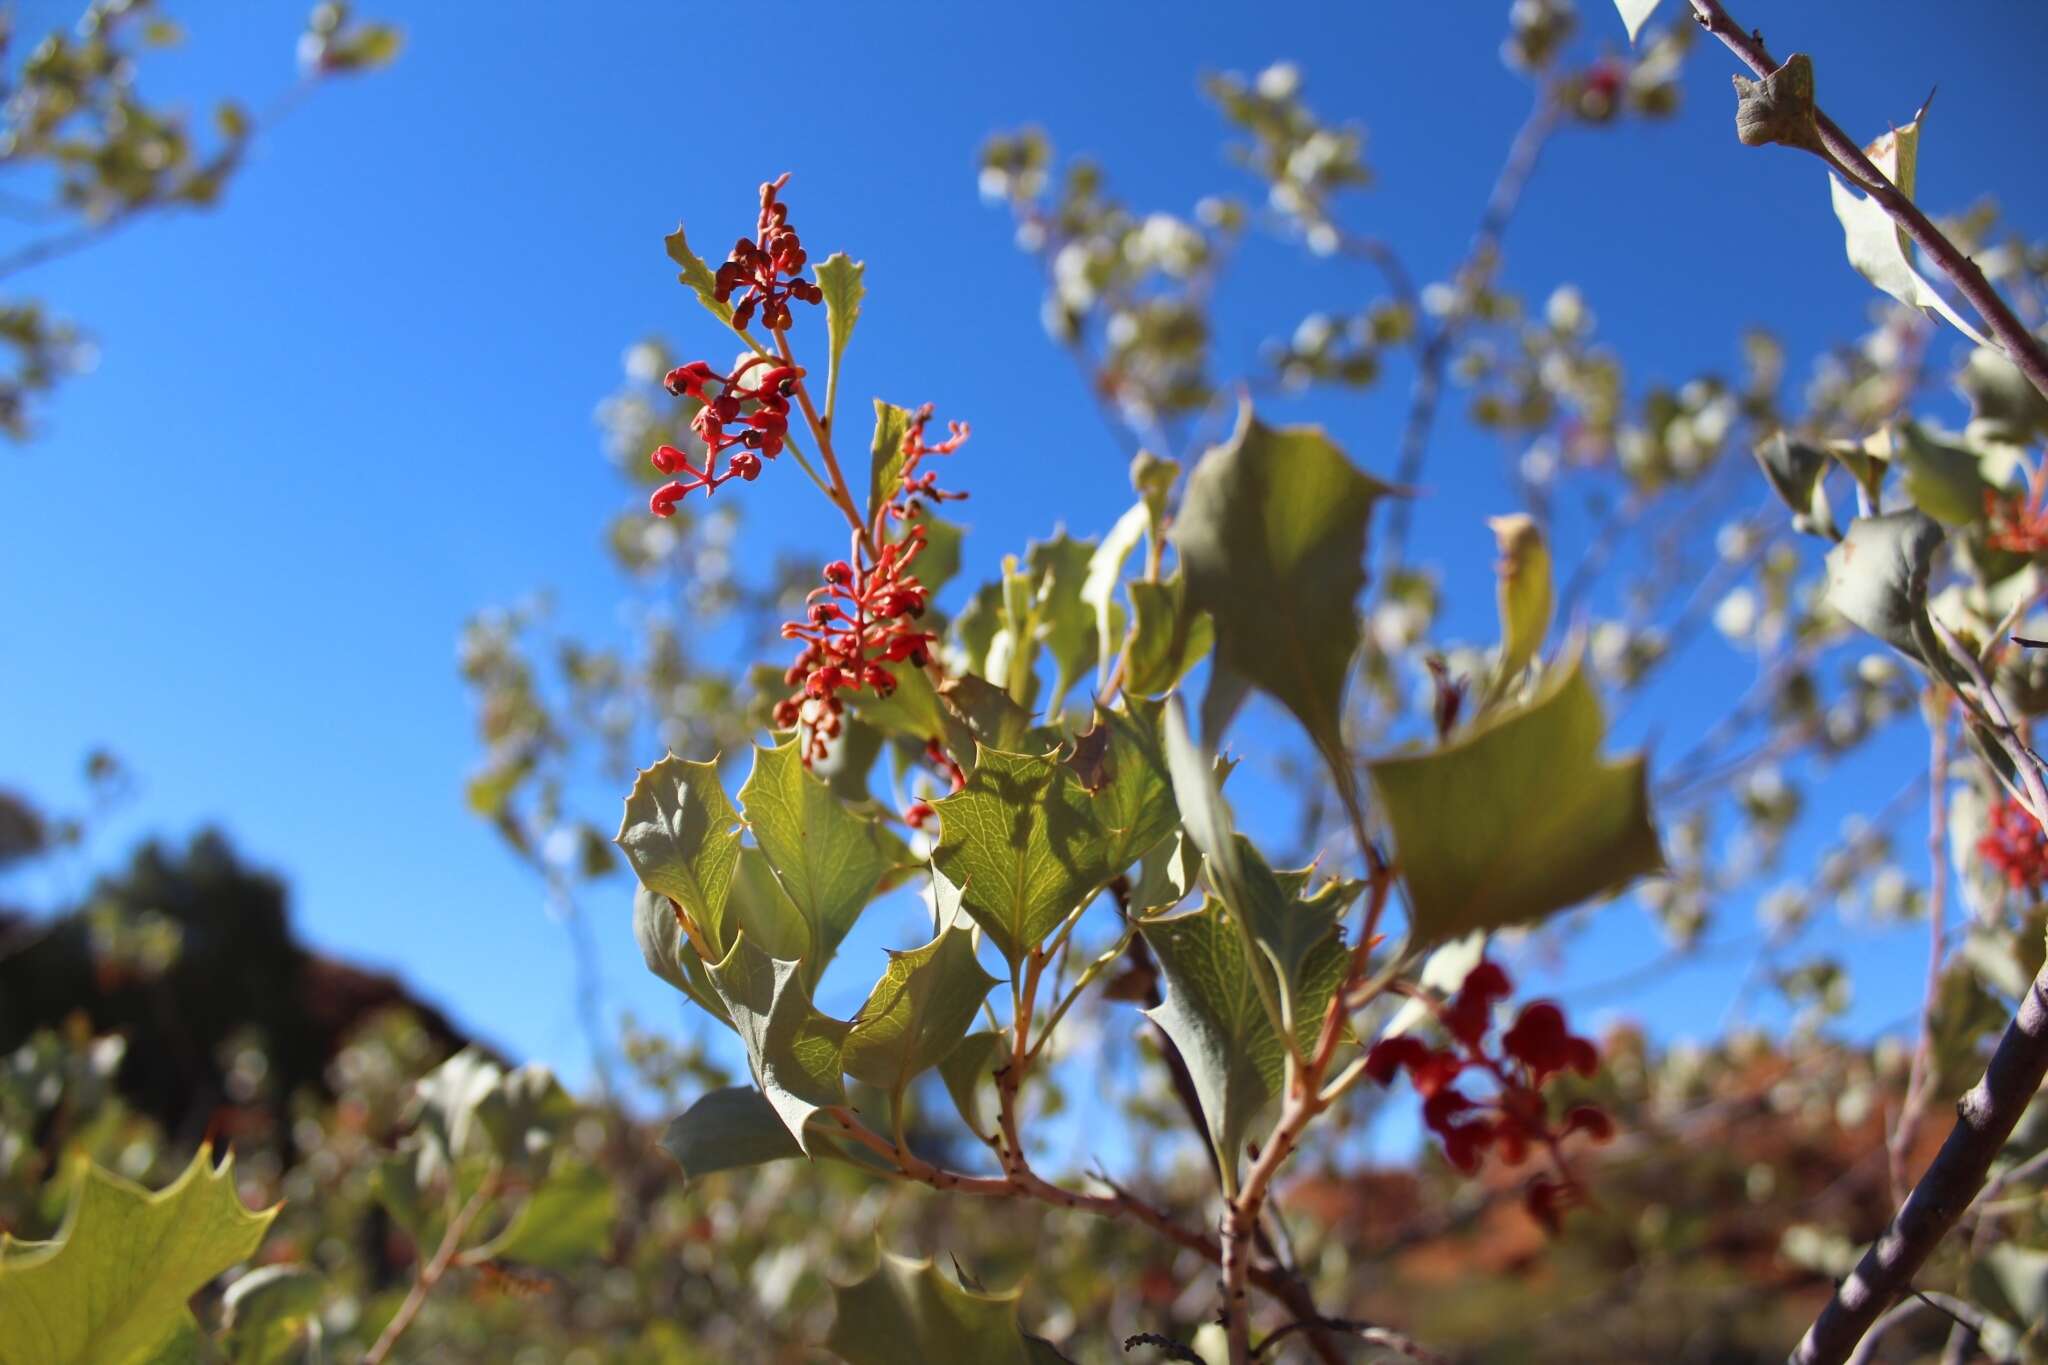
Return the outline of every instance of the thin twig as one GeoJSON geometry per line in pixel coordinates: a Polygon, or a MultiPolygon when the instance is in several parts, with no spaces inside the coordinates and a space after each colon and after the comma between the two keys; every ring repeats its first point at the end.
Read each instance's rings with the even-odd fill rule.
{"type": "MultiPolygon", "coordinates": [[[[1534,108],[1517,132],[1485,206],[1465,259],[1456,274],[1453,303],[1424,343],[1412,387],[1409,408],[1399,444],[1393,483],[1411,488],[1421,475],[1444,384],[1444,372],[1477,290],[1497,263],[1500,243],[1548,139],[1559,123],[1564,109],[1547,85],[1540,91],[1534,108]]],[[[1411,499],[1393,499],[1383,557],[1388,566],[1399,563],[1409,528],[1411,499]]]]}
{"type": "Polygon", "coordinates": [[[1427,1365],[1448,1365],[1447,1358],[1429,1350],[1405,1335],[1367,1323],[1344,1319],[1323,1318],[1314,1320],[1298,1320],[1285,1325],[1267,1336],[1252,1352],[1254,1358],[1261,1357],[1278,1342],[1293,1332],[1321,1328],[1345,1333],[1373,1345],[1427,1365]]]}
{"type": "Polygon", "coordinates": [[[1946,781],[1951,713],[1946,696],[1937,685],[1934,702],[1940,713],[1930,724],[1928,828],[1929,885],[1928,898],[1929,951],[1920,1030],[1911,1065],[1906,1093],[1887,1145],[1893,1199],[1902,1197],[1909,1179],[1906,1165],[1936,1078],[1933,1060],[1937,1001],[1945,950],[1945,909],[1949,870],[1946,781]]]}
{"type": "MultiPolygon", "coordinates": [[[[1813,119],[1827,160],[1842,166],[1916,244],[1977,311],[2008,356],[2042,395],[2048,397],[2048,349],[2022,322],[1993,287],[1978,265],[1945,235],[1925,215],[1872,161],[1862,147],[1816,106],[1813,119]]],[[[1758,34],[1737,24],[1717,0],[1689,0],[1696,20],[1761,78],[1779,69],[1758,34]]]]}
{"type": "Polygon", "coordinates": [[[440,1245],[431,1260],[420,1270],[404,1301],[362,1360],[362,1365],[380,1365],[415,1319],[432,1291],[454,1262],[468,1228],[496,1193],[499,1174],[494,1170],[484,1178],[478,1189],[450,1221],[440,1245]]]}

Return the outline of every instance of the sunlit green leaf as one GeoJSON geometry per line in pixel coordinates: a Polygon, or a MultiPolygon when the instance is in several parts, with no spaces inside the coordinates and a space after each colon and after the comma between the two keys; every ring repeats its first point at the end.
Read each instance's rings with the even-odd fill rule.
{"type": "Polygon", "coordinates": [[[717,298],[715,276],[706,263],[689,247],[683,226],[679,225],[676,231],[663,238],[668,256],[679,268],[679,280],[695,294],[702,306],[722,324],[729,326],[733,315],[732,305],[717,298]]]}
{"type": "Polygon", "coordinates": [[[769,867],[812,931],[810,950],[803,957],[807,985],[813,985],[897,858],[880,823],[854,815],[824,783],[804,769],[799,742],[792,740],[772,749],[756,748],[753,770],[740,792],[742,810],[769,867]]]}
{"type": "Polygon", "coordinates": [[[960,1044],[995,979],[976,960],[970,931],[955,924],[918,949],[890,953],[885,972],[854,1019],[843,1056],[846,1072],[893,1095],[900,1093],[910,1080],[944,1060],[960,1044]]]}
{"type": "Polygon", "coordinates": [[[1063,531],[1051,540],[1031,544],[1026,558],[1032,579],[1039,638],[1052,656],[1056,671],[1055,684],[1047,705],[1048,713],[1056,713],[1070,689],[1093,668],[1100,655],[1100,626],[1095,609],[1083,598],[1091,563],[1097,549],[1097,541],[1073,539],[1063,531]]]}
{"type": "Polygon", "coordinates": [[[875,399],[876,418],[871,444],[871,471],[867,520],[872,525],[881,508],[899,489],[906,458],[904,446],[913,418],[912,411],[875,399]]]}
{"type": "Polygon", "coordinates": [[[1903,472],[1903,487],[1918,509],[1949,527],[1965,526],[1984,518],[1986,498],[1991,489],[1981,473],[1976,453],[1941,441],[1914,422],[1906,421],[1888,429],[1892,460],[1903,472]]]}
{"type": "Polygon", "coordinates": [[[1504,707],[1477,727],[1434,750],[1380,759],[1367,766],[1393,832],[1399,871],[1407,889],[1416,945],[1433,944],[1479,930],[1537,921],[1563,908],[1612,891],[1663,866],[1658,839],[1650,817],[1645,765],[1640,756],[1610,763],[1599,755],[1605,731],[1600,706],[1577,658],[1553,670],[1529,701],[1504,707]]]}
{"type": "Polygon", "coordinates": [[[1108,863],[1109,841],[1096,816],[1093,801],[1069,770],[1050,755],[1039,757],[981,749],[966,788],[934,804],[942,823],[933,861],[962,891],[965,907],[1013,965],[1047,936],[1068,914],[1076,911],[1120,870],[1108,863]]]}
{"type": "Polygon", "coordinates": [[[1100,666],[1098,684],[1106,684],[1108,670],[1122,643],[1122,609],[1116,598],[1123,567],[1131,552],[1144,539],[1150,515],[1149,510],[1142,502],[1128,509],[1092,553],[1081,589],[1081,599],[1093,614],[1097,641],[1097,658],[1100,666]]]}
{"type": "Polygon", "coordinates": [[[581,1161],[567,1161],[550,1170],[496,1237],[465,1254],[468,1261],[504,1260],[524,1265],[565,1269],[596,1260],[608,1250],[617,1209],[617,1188],[602,1170],[581,1161]]]}
{"type": "Polygon", "coordinates": [[[175,1336],[191,1318],[185,1304],[205,1283],[254,1253],[277,1210],[252,1211],[236,1196],[231,1157],[214,1167],[209,1147],[202,1146],[177,1181],[154,1193],[95,1166],[80,1173],[73,1202],[56,1237],[46,1244],[8,1247],[0,1257],[0,1346],[8,1365],[123,1365],[143,1358],[175,1336]]]}
{"type": "Polygon", "coordinates": [[[835,253],[814,268],[814,275],[824,298],[827,315],[829,358],[826,405],[826,415],[836,414],[836,397],[844,353],[858,317],[864,293],[864,263],[852,261],[842,253],[835,253]]]}

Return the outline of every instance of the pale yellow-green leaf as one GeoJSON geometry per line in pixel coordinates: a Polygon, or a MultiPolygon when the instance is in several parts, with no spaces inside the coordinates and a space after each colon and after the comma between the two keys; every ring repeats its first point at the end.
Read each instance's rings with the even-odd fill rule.
{"type": "Polygon", "coordinates": [[[231,1157],[215,1167],[208,1147],[202,1146],[185,1171],[169,1186],[155,1193],[94,1166],[81,1172],[73,1204],[53,1241],[24,1247],[0,1236],[0,1360],[7,1365],[131,1365],[170,1343],[190,1317],[186,1302],[217,1275],[253,1254],[277,1211],[247,1209],[236,1194],[231,1157]]]}
{"type": "MultiPolygon", "coordinates": [[[[1848,260],[1868,281],[1901,303],[1938,314],[1982,347],[1992,344],[1956,312],[1914,266],[1911,239],[1876,200],[1845,183],[1839,176],[1830,176],[1830,192],[1835,213],[1843,228],[1848,260]]],[[[1926,110],[1924,106],[1906,125],[1886,132],[1866,147],[1866,154],[1908,200],[1914,199],[1917,176],[1918,140],[1926,110]]]]}
{"type": "Polygon", "coordinates": [[[1644,760],[1638,756],[1611,763],[1600,756],[1605,731],[1600,706],[1576,656],[1554,669],[1530,699],[1502,707],[1478,726],[1436,749],[1375,760],[1367,768],[1394,836],[1398,869],[1407,890],[1415,944],[1422,947],[1481,930],[1535,922],[1569,906],[1608,893],[1663,866],[1657,835],[1651,820],[1644,760]]]}

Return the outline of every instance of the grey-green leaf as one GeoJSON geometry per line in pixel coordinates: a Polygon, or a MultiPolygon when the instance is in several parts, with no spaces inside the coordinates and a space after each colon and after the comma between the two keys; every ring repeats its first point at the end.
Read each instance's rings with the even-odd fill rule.
{"type": "Polygon", "coordinates": [[[684,761],[671,754],[639,774],[627,802],[617,840],[643,886],[680,904],[717,952],[729,947],[722,923],[740,846],[739,818],[720,785],[716,764],[684,761]]]}
{"type": "MultiPolygon", "coordinates": [[[[1219,1161],[1234,1175],[1244,1142],[1257,1116],[1278,1091],[1284,1078],[1285,1048],[1262,1001],[1258,973],[1270,974],[1270,967],[1254,959],[1242,932],[1212,899],[1195,912],[1145,923],[1142,934],[1158,959],[1167,984],[1162,1004],[1147,1012],[1172,1039],[1188,1066],[1219,1161]]],[[[1303,979],[1301,1022],[1319,1026],[1323,1010],[1346,965],[1346,953],[1332,935],[1318,951],[1303,979]]]]}
{"type": "Polygon", "coordinates": [[[1265,427],[1246,404],[1232,438],[1207,453],[1191,474],[1174,530],[1191,605],[1213,617],[1218,662],[1288,706],[1328,757],[1340,753],[1339,716],[1351,660],[1360,636],[1354,600],[1365,581],[1364,557],[1370,515],[1376,500],[1394,490],[1355,468],[1318,427],[1265,427]]]}
{"type": "Polygon", "coordinates": [[[771,958],[742,935],[726,958],[709,971],[744,1046],[757,1083],[793,1139],[808,1153],[811,1149],[804,1129],[810,1117],[824,1107],[845,1103],[841,1055],[850,1025],[824,1016],[813,1007],[800,962],[771,958]]]}
{"type": "Polygon", "coordinates": [[[1913,658],[1923,659],[1928,578],[1934,553],[1945,537],[1936,521],[1915,510],[1861,518],[1851,523],[1842,541],[1828,552],[1826,602],[1847,620],[1913,658]]]}

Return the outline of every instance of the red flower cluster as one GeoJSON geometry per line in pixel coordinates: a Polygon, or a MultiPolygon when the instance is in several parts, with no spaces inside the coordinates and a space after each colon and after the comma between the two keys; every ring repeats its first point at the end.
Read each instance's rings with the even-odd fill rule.
{"type": "Polygon", "coordinates": [[[741,360],[729,374],[719,374],[701,360],[671,370],[664,381],[670,392],[702,404],[690,424],[707,449],[703,469],[695,468],[685,452],[667,444],[657,448],[650,457],[654,467],[666,474],[684,476],[657,489],[650,498],[651,511],[658,516],[672,516],[676,502],[699,487],[708,493],[735,477],[751,482],[760,474],[762,457],[775,458],[782,450],[787,432],[790,394],[803,371],[756,354],[741,360]],[[719,467],[721,453],[734,446],[740,447],[722,472],[719,467]],[[718,385],[715,396],[709,386],[718,385]]]}
{"type": "Polygon", "coordinates": [[[930,594],[909,569],[926,546],[924,527],[914,525],[902,539],[882,546],[874,566],[857,568],[843,560],[828,564],[822,573],[826,584],[808,595],[806,620],[783,625],[783,637],[804,641],[803,649],[784,676],[795,692],[775,707],[774,720],[779,728],[807,726],[812,733],[804,758],[811,763],[825,756],[828,740],[840,734],[843,705],[838,693],[869,688],[880,698],[892,694],[898,682],[888,665],[906,662],[922,668],[937,637],[912,625],[926,610],[930,594]]]}
{"type": "MultiPolygon", "coordinates": [[[[948,421],[948,439],[936,444],[926,443],[924,432],[934,413],[934,405],[926,403],[915,413],[903,443],[904,463],[900,471],[898,489],[893,492],[884,509],[888,519],[907,520],[922,511],[922,500],[927,499],[934,503],[964,500],[968,494],[937,489],[935,471],[919,471],[922,460],[929,455],[952,455],[969,438],[970,428],[966,422],[948,421]]],[[[878,524],[874,529],[879,534],[883,528],[878,524]]]]}
{"type": "Polygon", "coordinates": [[[2048,882],[2048,840],[2039,823],[2019,801],[2008,797],[1992,809],[1989,831],[1976,844],[1977,854],[1994,867],[2015,891],[2036,891],[2048,882]]]}
{"type": "Polygon", "coordinates": [[[749,325],[758,305],[763,325],[774,332],[786,329],[792,322],[787,300],[793,298],[813,304],[822,303],[823,293],[816,284],[799,278],[808,257],[795,230],[788,225],[788,209],[776,196],[790,176],[786,173],[760,187],[761,205],[756,238],[739,238],[727,260],[715,271],[715,295],[720,302],[729,302],[736,291],[744,291],[732,319],[733,328],[743,329],[749,325]]]}
{"type": "Polygon", "coordinates": [[[2027,470],[2027,492],[2023,495],[2015,491],[1985,490],[1984,501],[1988,530],[1986,543],[1993,548],[2030,556],[2048,549],[2048,476],[2048,459],[2042,466],[2027,470]]]}
{"type": "Polygon", "coordinates": [[[1494,1005],[1512,993],[1508,975],[1493,962],[1482,961],[1469,975],[1456,996],[1436,1012],[1453,1045],[1435,1049],[1411,1033],[1383,1039],[1368,1054],[1365,1073],[1384,1088],[1404,1069],[1423,1100],[1423,1121],[1440,1138],[1447,1160],[1460,1171],[1471,1175],[1491,1148],[1512,1166],[1521,1163],[1535,1144],[1549,1150],[1561,1179],[1538,1176],[1525,1191],[1525,1204],[1531,1214],[1554,1232],[1563,1208],[1584,1196],[1562,1159],[1559,1143],[1572,1132],[1583,1132],[1598,1142],[1612,1137],[1613,1123],[1606,1113],[1591,1105],[1574,1106],[1554,1125],[1541,1088],[1566,1069],[1590,1077],[1599,1067],[1598,1051],[1590,1040],[1570,1034],[1559,1006],[1543,999],[1526,1005],[1501,1038],[1498,1056],[1486,1048],[1494,1005]],[[1483,1071],[1495,1081],[1496,1093],[1476,1101],[1453,1084],[1467,1070],[1483,1071]]]}
{"type": "MultiPolygon", "coordinates": [[[[952,792],[956,793],[965,788],[966,780],[963,768],[947,753],[940,740],[934,738],[927,743],[923,757],[948,781],[952,792]]],[[[913,829],[922,829],[937,813],[925,799],[918,799],[904,813],[905,822],[913,829]]]]}

